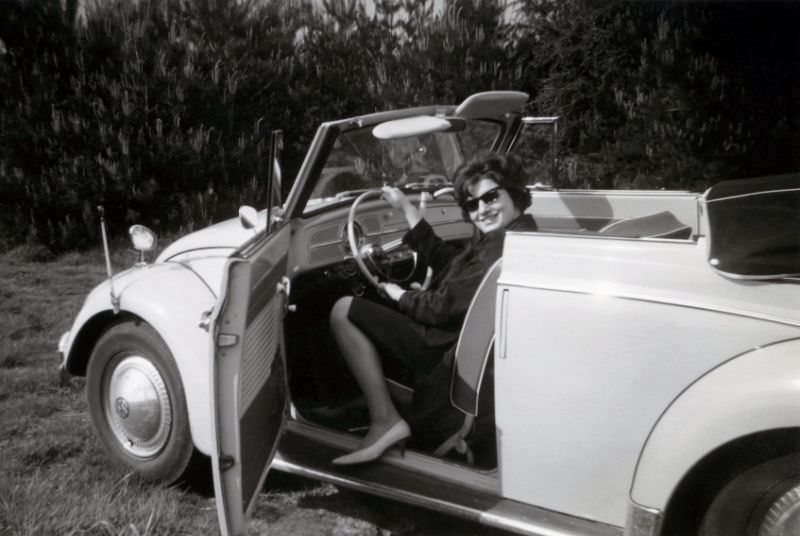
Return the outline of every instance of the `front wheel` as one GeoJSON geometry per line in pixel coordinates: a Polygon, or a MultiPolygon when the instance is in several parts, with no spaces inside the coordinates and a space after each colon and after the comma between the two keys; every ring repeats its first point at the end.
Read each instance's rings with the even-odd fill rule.
{"type": "Polygon", "coordinates": [[[87,373],[87,389],[88,405],[93,423],[107,451],[115,461],[133,470],[146,479],[170,483],[179,479],[186,471],[194,451],[189,425],[184,392],[179,372],[170,351],[159,335],[146,323],[139,321],[126,321],[111,327],[100,339],[92,352],[87,373]]]}
{"type": "Polygon", "coordinates": [[[740,474],[724,487],[712,502],[704,518],[699,532],[700,536],[787,536],[800,534],[800,455],[789,455],[762,463],[740,474]]]}

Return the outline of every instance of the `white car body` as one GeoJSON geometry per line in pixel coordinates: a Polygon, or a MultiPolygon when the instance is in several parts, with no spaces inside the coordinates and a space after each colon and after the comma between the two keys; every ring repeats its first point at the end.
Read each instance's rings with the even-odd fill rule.
{"type": "MultiPolygon", "coordinates": [[[[533,190],[531,211],[540,230],[507,233],[495,299],[494,383],[497,466],[478,469],[424,452],[389,453],[378,463],[386,472],[336,468],[328,463],[334,454],[357,446],[358,436],[315,423],[292,398],[283,423],[281,403],[269,410],[272,441],[256,453],[245,453],[245,425],[275,390],[293,391],[271,372],[293,368],[292,334],[280,328],[283,315],[304,315],[303,306],[290,307],[310,275],[322,274],[347,256],[340,246],[347,206],[304,205],[313,182],[315,159],[325,157],[326,136],[344,124],[371,123],[421,114],[420,109],[389,116],[370,116],[322,125],[284,207],[283,218],[270,235],[245,228],[235,218],[184,237],[163,251],[153,264],[133,267],[94,289],[59,345],[63,369],[82,375],[94,345],[107,326],[121,316],[139,319],[153,328],[165,342],[180,373],[194,448],[213,458],[222,532],[242,532],[251,498],[261,486],[273,455],[273,467],[472,518],[487,524],[528,534],[618,534],[658,536],[682,514],[701,486],[701,468],[717,468],[719,453],[750,452],[773,440],[782,454],[800,452],[800,441],[791,443],[800,429],[800,286],[795,274],[744,276],[721,271],[710,248],[715,235],[709,217],[709,193],[629,191],[533,190]],[[613,225],[635,223],[666,210],[681,233],[614,231],[613,225]]],[[[396,215],[378,201],[364,206],[357,216],[371,238],[384,244],[403,234],[396,215]]],[[[450,200],[431,201],[427,214],[437,232],[447,239],[465,239],[471,230],[450,200]]],[[[490,98],[481,115],[498,104],[490,98]]],[[[784,514],[797,523],[797,509],[784,514]]],[[[259,227],[267,226],[264,210],[259,227]]],[[[785,189],[794,196],[799,187],[785,189]]]]}

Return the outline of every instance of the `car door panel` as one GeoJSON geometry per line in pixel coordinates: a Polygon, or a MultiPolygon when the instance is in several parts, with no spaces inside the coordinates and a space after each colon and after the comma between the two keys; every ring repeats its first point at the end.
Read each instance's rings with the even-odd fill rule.
{"type": "Polygon", "coordinates": [[[212,457],[218,512],[222,534],[241,534],[245,528],[245,519],[265,478],[286,420],[288,390],[286,376],[282,323],[288,291],[288,282],[285,278],[290,231],[288,225],[275,231],[271,236],[255,239],[241,248],[228,260],[224,290],[215,311],[212,333],[215,356],[212,365],[214,384],[214,421],[216,448],[212,457]]]}
{"type": "Polygon", "coordinates": [[[499,443],[501,494],[507,498],[620,526],[624,525],[630,485],[640,452],[655,422],[678,395],[708,372],[744,350],[797,336],[797,327],[756,316],[743,315],[735,299],[737,292],[753,303],[756,292],[763,295],[766,289],[725,280],[706,266],[704,245],[687,241],[616,240],[509,232],[506,237],[502,270],[497,289],[501,295],[498,331],[500,354],[495,362],[496,406],[499,443]]]}

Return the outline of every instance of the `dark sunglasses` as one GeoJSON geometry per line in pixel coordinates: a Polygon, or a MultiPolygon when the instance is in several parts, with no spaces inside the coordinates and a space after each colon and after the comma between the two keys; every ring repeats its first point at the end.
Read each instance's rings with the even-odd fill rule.
{"type": "Polygon", "coordinates": [[[490,205],[498,200],[501,188],[499,186],[485,192],[479,197],[468,199],[462,203],[462,207],[469,212],[474,212],[478,210],[480,201],[483,201],[485,205],[490,205]]]}

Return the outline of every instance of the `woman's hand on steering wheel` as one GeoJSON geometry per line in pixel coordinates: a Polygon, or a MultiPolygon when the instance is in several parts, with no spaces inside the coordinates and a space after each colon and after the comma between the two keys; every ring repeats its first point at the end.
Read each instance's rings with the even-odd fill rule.
{"type": "MultiPolygon", "coordinates": [[[[378,284],[381,289],[386,295],[395,301],[399,301],[400,297],[407,291],[400,286],[391,282],[382,282],[378,284]]],[[[431,268],[427,267],[425,280],[422,283],[418,282],[412,282],[409,286],[411,290],[419,290],[423,291],[427,290],[431,282],[433,273],[431,268]]]]}
{"type": "Polygon", "coordinates": [[[382,197],[394,208],[403,211],[409,228],[413,229],[422,218],[421,212],[415,207],[404,193],[398,188],[385,185],[382,189],[382,197]]]}
{"type": "MultiPolygon", "coordinates": [[[[396,188],[384,187],[380,189],[370,189],[359,195],[353,202],[348,213],[348,218],[345,226],[347,242],[347,247],[358,268],[370,284],[394,299],[398,299],[405,291],[395,283],[389,294],[383,287],[380,279],[387,279],[397,281],[405,281],[413,274],[417,267],[417,253],[412,250],[413,267],[406,277],[398,279],[383,270],[380,265],[380,257],[394,249],[407,248],[399,238],[382,244],[369,244],[362,230],[357,233],[356,216],[360,204],[368,198],[381,197],[394,208],[402,210],[411,229],[422,220],[427,192],[422,192],[420,200],[420,209],[416,208],[402,191],[396,188]]],[[[426,290],[431,280],[432,271],[428,267],[428,272],[420,290],[426,290]]],[[[411,285],[415,290],[417,286],[411,285]]]]}
{"type": "Polygon", "coordinates": [[[379,285],[382,291],[390,298],[395,301],[399,301],[400,297],[407,291],[401,287],[401,286],[395,283],[389,282],[380,282],[379,285]]]}

